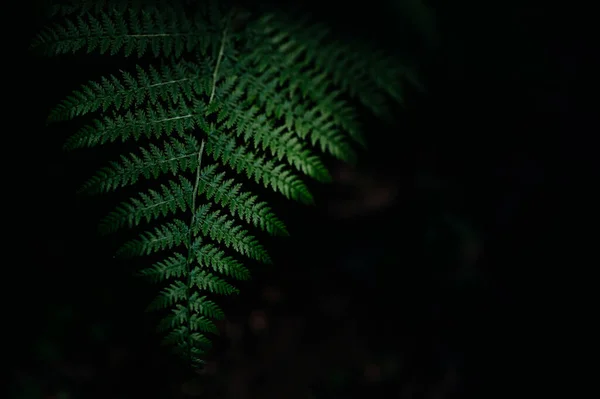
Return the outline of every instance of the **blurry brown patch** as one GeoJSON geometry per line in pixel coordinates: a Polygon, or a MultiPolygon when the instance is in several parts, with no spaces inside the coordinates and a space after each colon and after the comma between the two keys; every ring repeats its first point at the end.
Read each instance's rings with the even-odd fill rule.
{"type": "Polygon", "coordinates": [[[382,371],[380,366],[376,364],[372,363],[370,363],[365,366],[364,372],[363,374],[366,381],[370,383],[377,383],[381,381],[382,379],[382,371]]]}
{"type": "Polygon", "coordinates": [[[265,312],[261,310],[255,310],[250,313],[249,319],[249,325],[252,331],[256,333],[262,332],[268,328],[268,321],[267,316],[265,312]]]}
{"type": "Polygon", "coordinates": [[[278,303],[281,299],[282,298],[282,294],[280,288],[275,286],[268,286],[263,289],[262,296],[264,300],[270,304],[274,304],[278,303]]]}

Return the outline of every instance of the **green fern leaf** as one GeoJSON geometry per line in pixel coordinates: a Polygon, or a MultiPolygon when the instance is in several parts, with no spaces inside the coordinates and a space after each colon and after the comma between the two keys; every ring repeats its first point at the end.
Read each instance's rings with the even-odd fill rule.
{"type": "Polygon", "coordinates": [[[124,187],[134,191],[100,221],[99,232],[106,234],[128,229],[138,236],[125,242],[116,253],[124,258],[152,255],[159,258],[137,273],[162,287],[148,309],[167,312],[158,326],[167,345],[195,366],[201,365],[203,356],[210,347],[210,335],[218,332],[212,320],[225,317],[217,296],[239,293],[231,281],[251,279],[248,262],[272,263],[271,258],[252,230],[261,230],[272,235],[288,235],[285,224],[250,188],[253,182],[301,203],[311,204],[315,201],[301,175],[324,183],[331,179],[320,152],[350,162],[356,157],[352,142],[365,145],[359,109],[352,105],[355,99],[383,119],[391,115],[390,103],[403,101],[402,83],[412,77],[401,62],[356,43],[339,41],[328,28],[298,13],[252,11],[217,0],[172,2],[165,0],[65,0],[50,7],[50,15],[56,18],[34,40],[31,47],[47,55],[81,52],[141,58],[136,65],[83,84],[49,112],[49,124],[79,118],[86,121],[63,145],[68,150],[135,143],[138,149],[121,155],[91,176],[81,187],[80,193],[125,192],[124,187]]]}
{"type": "Polygon", "coordinates": [[[63,23],[55,23],[41,31],[32,44],[33,48],[42,47],[45,53],[49,55],[71,53],[83,50],[89,53],[96,52],[113,55],[121,52],[126,56],[142,57],[149,52],[155,57],[173,55],[178,58],[185,52],[197,50],[202,54],[206,54],[211,41],[211,31],[205,28],[206,24],[201,18],[189,19],[183,11],[164,6],[160,9],[129,8],[121,10],[100,11],[63,19],[63,23]]]}

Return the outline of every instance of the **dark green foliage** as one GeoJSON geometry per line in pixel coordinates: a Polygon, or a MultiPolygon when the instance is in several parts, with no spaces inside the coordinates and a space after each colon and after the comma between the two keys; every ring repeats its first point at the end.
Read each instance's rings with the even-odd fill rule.
{"type": "Polygon", "coordinates": [[[92,194],[109,192],[135,184],[139,192],[124,201],[101,221],[101,233],[153,224],[119,250],[121,256],[140,256],[163,252],[164,258],[139,273],[165,285],[150,308],[170,310],[159,328],[166,333],[166,340],[184,357],[196,365],[211,342],[206,334],[217,332],[212,320],[224,317],[212,294],[230,294],[239,292],[228,280],[251,278],[243,262],[244,257],[268,264],[271,258],[251,232],[253,227],[275,235],[287,235],[286,227],[269,206],[246,188],[244,177],[307,205],[314,201],[300,174],[325,182],[331,178],[317,151],[325,152],[341,160],[352,161],[355,155],[350,142],[364,143],[354,100],[384,118],[390,100],[402,101],[401,84],[406,75],[401,63],[358,44],[337,41],[329,29],[297,13],[250,11],[215,1],[193,2],[93,0],[52,6],[50,15],[57,19],[38,35],[32,47],[48,56],[79,51],[141,58],[134,70],[123,70],[83,85],[53,109],[47,121],[58,122],[91,115],[89,122],[64,144],[67,150],[136,141],[140,148],[109,163],[83,184],[81,191],[92,194]],[[149,188],[144,185],[157,178],[161,180],[149,188]]]}

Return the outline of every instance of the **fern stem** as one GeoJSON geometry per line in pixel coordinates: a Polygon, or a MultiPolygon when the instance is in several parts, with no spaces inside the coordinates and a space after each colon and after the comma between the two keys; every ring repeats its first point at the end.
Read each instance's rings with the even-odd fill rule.
{"type": "Polygon", "coordinates": [[[227,23],[224,29],[223,34],[215,67],[213,74],[211,91],[209,99],[209,105],[213,101],[216,89],[216,84],[218,76],[218,73],[220,66],[224,53],[225,45],[228,32],[229,24],[227,23]]]}
{"type": "MultiPolygon", "coordinates": [[[[194,212],[192,216],[192,226],[195,221],[196,202],[196,198],[198,194],[200,177],[201,171],[201,166],[203,153],[204,151],[205,141],[204,138],[201,142],[200,151],[199,149],[197,161],[198,165],[196,171],[195,185],[194,186],[192,201],[192,208],[194,212]]],[[[190,233],[191,235],[191,230],[190,233]]]]}
{"type": "MultiPolygon", "coordinates": [[[[192,246],[194,239],[193,227],[196,221],[196,198],[198,194],[199,183],[203,152],[204,152],[205,140],[203,139],[198,153],[196,174],[195,183],[192,196],[192,214],[189,227],[188,240],[187,272],[187,284],[188,296],[187,307],[188,321],[191,320],[192,311],[191,300],[191,291],[193,286],[192,265],[194,254],[192,246]]],[[[188,322],[188,351],[189,359],[193,359],[192,346],[192,329],[190,324],[188,322]]]]}
{"type": "MultiPolygon", "coordinates": [[[[193,228],[196,222],[196,200],[198,193],[201,174],[202,159],[205,145],[205,139],[202,139],[199,151],[197,157],[197,164],[193,191],[192,196],[192,214],[189,227],[188,244],[187,269],[188,273],[187,278],[188,295],[187,308],[189,321],[191,318],[192,312],[191,299],[191,292],[193,284],[192,271],[192,264],[194,255],[192,246],[194,238],[193,228]]],[[[223,30],[223,34],[212,78],[212,85],[209,100],[209,105],[213,100],[215,95],[219,69],[224,53],[225,45],[228,32],[228,22],[223,30]]],[[[188,322],[188,350],[189,358],[193,360],[192,345],[192,331],[191,326],[188,322]]]]}

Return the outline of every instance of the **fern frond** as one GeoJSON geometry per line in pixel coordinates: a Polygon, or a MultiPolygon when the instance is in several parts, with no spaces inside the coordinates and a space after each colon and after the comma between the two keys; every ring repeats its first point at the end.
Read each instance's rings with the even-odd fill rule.
{"type": "Polygon", "coordinates": [[[140,154],[131,153],[127,156],[121,156],[120,162],[112,162],[110,166],[102,168],[91,178],[81,186],[80,192],[86,192],[90,194],[108,192],[137,183],[140,178],[155,179],[160,175],[169,172],[174,175],[198,168],[197,157],[199,145],[195,138],[186,135],[183,141],[173,138],[162,143],[162,148],[151,143],[147,148],[139,147],[140,154]]]}
{"type": "Polygon", "coordinates": [[[167,332],[188,325],[191,330],[203,333],[210,333],[217,334],[218,332],[216,326],[209,318],[190,312],[188,308],[178,303],[171,311],[172,313],[161,321],[158,326],[158,331],[163,332],[167,332]]]}
{"type": "Polygon", "coordinates": [[[408,77],[400,62],[362,46],[337,40],[328,28],[296,14],[282,12],[254,13],[220,0],[173,2],[163,0],[63,0],[64,4],[50,8],[53,16],[61,18],[40,32],[31,46],[48,55],[75,52],[117,54],[142,58],[132,69],[122,70],[81,86],[49,112],[48,123],[90,117],[64,144],[66,150],[93,148],[114,143],[136,143],[137,148],[98,170],[82,186],[80,191],[90,194],[110,192],[137,184],[137,193],[125,199],[100,222],[100,233],[111,233],[126,228],[143,230],[120,247],[118,254],[125,257],[153,255],[160,258],[138,273],[156,283],[166,284],[151,304],[149,310],[169,310],[158,326],[165,334],[164,342],[195,366],[200,364],[204,352],[210,348],[209,335],[217,332],[212,320],[225,317],[214,296],[239,293],[229,280],[250,280],[247,261],[272,263],[270,256],[254,234],[254,228],[275,235],[288,235],[286,227],[269,205],[249,190],[244,178],[305,204],[315,202],[300,174],[324,183],[331,179],[320,152],[349,162],[355,159],[354,143],[365,144],[358,110],[352,105],[355,98],[381,117],[389,116],[389,100],[402,101],[401,83],[408,77]],[[143,185],[156,180],[150,188],[143,185]]]}
{"type": "MultiPolygon", "coordinates": [[[[150,267],[141,270],[138,274],[152,280],[152,282],[157,283],[174,278],[181,278],[185,276],[187,272],[187,259],[180,253],[177,252],[161,261],[156,262],[150,267]]],[[[156,309],[162,309],[162,307],[156,309]]]]}
{"type": "Polygon", "coordinates": [[[325,72],[331,78],[330,82],[358,99],[375,114],[385,118],[390,111],[384,95],[388,95],[398,102],[402,102],[404,98],[402,88],[405,81],[416,82],[417,80],[410,69],[381,51],[368,51],[367,44],[342,42],[334,38],[329,27],[312,21],[305,14],[297,13],[270,13],[259,19],[264,31],[272,36],[272,42],[278,46],[279,50],[291,60],[303,57],[317,68],[305,76],[321,77],[325,72]]]}
{"type": "MultiPolygon", "coordinates": [[[[204,244],[196,250],[196,259],[201,267],[209,268],[218,273],[230,276],[238,280],[247,280],[251,277],[248,269],[232,257],[225,254],[225,252],[211,244],[204,244]]],[[[200,245],[200,243],[196,243],[196,247],[200,245]]]]}
{"type": "MultiPolygon", "coordinates": [[[[265,107],[267,117],[273,114],[278,118],[285,116],[286,125],[297,129],[300,137],[313,136],[313,141],[322,141],[329,137],[345,136],[338,130],[326,132],[312,130],[310,125],[311,119],[305,117],[307,110],[305,105],[309,99],[313,101],[310,111],[326,120],[331,118],[334,126],[347,133],[357,142],[364,146],[365,142],[356,112],[343,97],[344,92],[333,85],[327,73],[312,63],[312,60],[304,55],[304,49],[300,46],[294,51],[286,53],[280,50],[295,44],[293,39],[281,44],[282,37],[266,23],[264,18],[251,27],[257,37],[253,43],[251,53],[244,59],[240,68],[248,74],[249,78],[244,81],[247,86],[249,102],[257,101],[265,107]],[[295,122],[299,118],[301,122],[295,122]]],[[[337,148],[323,141],[322,148],[331,149],[331,153],[338,158],[349,161],[347,154],[352,154],[351,148],[337,148]]]]}
{"type": "Polygon", "coordinates": [[[123,202],[113,211],[101,220],[99,229],[102,234],[112,233],[126,226],[130,228],[139,225],[143,220],[147,223],[160,217],[165,217],[178,212],[184,212],[190,209],[192,203],[193,185],[189,180],[180,175],[179,181],[173,180],[161,185],[161,191],[154,190],[150,190],[140,193],[138,198],[131,198],[129,201],[123,202]]]}
{"type": "MultiPolygon", "coordinates": [[[[124,227],[133,227],[138,225],[143,221],[148,223],[159,218],[190,210],[193,192],[193,184],[184,177],[180,176],[178,181],[173,180],[161,185],[160,192],[153,189],[140,193],[138,198],[132,198],[128,201],[123,202],[113,211],[101,220],[99,230],[102,234],[113,233],[124,227]]],[[[258,201],[258,197],[247,191],[242,191],[242,184],[236,183],[234,179],[226,179],[225,172],[216,174],[214,164],[201,170],[199,190],[209,201],[211,200],[229,210],[232,216],[236,216],[255,227],[274,235],[288,235],[285,225],[273,212],[266,202],[258,201]]]]}
{"type": "Polygon", "coordinates": [[[207,63],[197,64],[190,62],[172,62],[163,64],[159,69],[151,65],[146,70],[137,64],[135,75],[125,71],[121,71],[122,78],[111,75],[103,78],[96,82],[93,81],[83,85],[52,109],[48,117],[48,122],[55,122],[70,119],[97,111],[105,112],[111,109],[118,110],[143,106],[146,102],[153,105],[170,101],[174,105],[178,105],[184,100],[192,102],[200,95],[208,93],[210,80],[204,78],[207,74],[207,63]]]}
{"type": "Polygon", "coordinates": [[[229,166],[238,172],[245,173],[248,178],[255,180],[256,183],[262,183],[265,187],[269,187],[291,199],[297,200],[306,204],[311,204],[314,202],[313,198],[304,182],[286,168],[284,164],[278,164],[273,160],[268,160],[264,157],[256,155],[256,154],[243,145],[237,143],[234,137],[225,133],[210,135],[207,144],[207,153],[212,156],[215,161],[219,161],[229,166]]]}
{"type": "Polygon", "coordinates": [[[207,109],[207,116],[217,114],[217,122],[222,123],[228,131],[233,131],[247,143],[258,149],[269,150],[270,154],[279,160],[285,160],[296,169],[321,182],[327,182],[331,180],[329,173],[319,157],[315,156],[303,143],[294,137],[294,133],[289,131],[289,127],[282,125],[276,128],[262,111],[260,107],[250,102],[240,102],[238,96],[234,94],[231,98],[223,99],[218,106],[207,109]]]}
{"type": "Polygon", "coordinates": [[[135,114],[128,110],[124,115],[115,114],[94,120],[92,125],[85,126],[67,140],[64,146],[64,150],[72,150],[80,148],[89,148],[119,141],[123,142],[138,141],[143,138],[154,139],[172,135],[185,136],[185,132],[198,127],[205,127],[204,120],[199,117],[202,107],[201,102],[196,102],[193,109],[185,104],[175,106],[163,107],[159,105],[154,107],[148,106],[146,110],[138,109],[135,114]]]}
{"type": "Polygon", "coordinates": [[[186,222],[175,218],[172,222],[168,222],[156,227],[152,230],[141,234],[139,238],[127,242],[118,250],[118,254],[122,256],[128,257],[148,255],[161,251],[174,248],[182,245],[187,242],[191,230],[186,222]]]}
{"type": "MultiPolygon", "coordinates": [[[[205,244],[197,249],[196,258],[197,262],[203,267],[212,269],[215,272],[240,280],[246,280],[250,279],[250,272],[242,263],[227,255],[223,251],[211,244],[205,244]]],[[[162,261],[158,261],[149,267],[140,271],[140,275],[146,277],[156,283],[173,278],[181,278],[187,275],[187,258],[180,253],[176,253],[162,261]]]]}
{"type": "Polygon", "coordinates": [[[233,220],[228,218],[227,215],[222,215],[220,211],[216,211],[210,212],[210,204],[203,204],[196,211],[195,223],[192,227],[193,235],[199,235],[199,233],[210,238],[218,243],[222,243],[243,255],[264,263],[271,263],[271,259],[262,245],[251,235],[233,220]]]}
{"type": "Polygon", "coordinates": [[[215,175],[215,166],[211,165],[203,169],[200,179],[199,188],[199,192],[203,193],[208,201],[212,200],[216,203],[230,210],[232,215],[236,215],[241,219],[254,226],[273,235],[288,236],[288,231],[284,224],[273,212],[266,202],[262,201],[258,201],[258,197],[247,191],[241,191],[242,185],[235,182],[235,179],[227,179],[224,172],[215,175]]]}
{"type": "Polygon", "coordinates": [[[48,17],[76,15],[80,16],[89,13],[98,13],[106,9],[112,9],[119,12],[125,12],[128,8],[141,9],[163,7],[171,2],[164,0],[60,0],[56,1],[49,1],[46,7],[48,17]]]}
{"type": "Polygon", "coordinates": [[[194,287],[198,288],[201,291],[208,292],[220,295],[226,295],[239,294],[239,290],[225,280],[214,274],[196,267],[192,269],[191,279],[190,280],[194,287]]]}
{"type": "Polygon", "coordinates": [[[217,33],[206,30],[207,23],[200,18],[188,18],[183,10],[163,6],[160,10],[149,8],[128,8],[124,10],[113,9],[106,11],[102,10],[64,19],[64,22],[52,24],[39,33],[32,44],[33,49],[39,48],[46,54],[50,55],[72,53],[82,50],[88,53],[96,52],[113,55],[121,52],[126,56],[135,55],[140,58],[149,52],[155,57],[173,55],[179,58],[184,52],[198,51],[202,54],[206,54],[211,43],[211,36],[217,33]]]}

